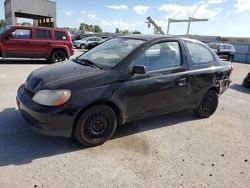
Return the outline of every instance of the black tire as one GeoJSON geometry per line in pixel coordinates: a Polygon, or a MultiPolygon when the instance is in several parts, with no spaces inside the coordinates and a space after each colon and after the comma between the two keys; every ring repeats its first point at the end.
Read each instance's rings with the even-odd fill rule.
{"type": "Polygon", "coordinates": [[[117,118],[116,114],[112,108],[108,106],[104,105],[97,105],[88,109],[79,117],[74,130],[74,135],[78,141],[82,144],[86,146],[97,146],[102,144],[113,136],[117,126],[117,118]]]}
{"type": "Polygon", "coordinates": [[[234,56],[232,55],[229,56],[229,61],[232,62],[234,61],[234,56]]]}
{"type": "Polygon", "coordinates": [[[218,105],[218,95],[216,91],[214,90],[209,90],[203,97],[199,105],[194,111],[195,114],[199,117],[203,118],[207,118],[211,116],[216,110],[218,105]]]}
{"type": "Polygon", "coordinates": [[[57,50],[53,51],[50,57],[50,63],[57,63],[63,61],[65,61],[67,58],[67,56],[63,50],[57,50]]]}
{"type": "Polygon", "coordinates": [[[80,47],[80,49],[86,49],[86,45],[85,44],[81,44],[80,47]]]}

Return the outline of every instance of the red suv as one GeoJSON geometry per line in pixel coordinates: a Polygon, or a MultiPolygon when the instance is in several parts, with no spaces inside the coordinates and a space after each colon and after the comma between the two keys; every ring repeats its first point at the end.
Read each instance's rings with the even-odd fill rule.
{"type": "Polygon", "coordinates": [[[74,54],[72,41],[68,31],[61,29],[43,27],[23,26],[8,26],[0,30],[0,57],[7,58],[45,58],[52,63],[54,63],[62,61],[74,54]]]}

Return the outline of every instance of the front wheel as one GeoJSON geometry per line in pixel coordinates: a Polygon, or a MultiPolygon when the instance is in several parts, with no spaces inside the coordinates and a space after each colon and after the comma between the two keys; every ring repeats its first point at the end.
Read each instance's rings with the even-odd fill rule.
{"type": "Polygon", "coordinates": [[[53,52],[52,53],[50,57],[50,60],[48,60],[52,63],[56,63],[66,60],[67,57],[64,51],[60,50],[56,50],[53,52]]]}
{"type": "Polygon", "coordinates": [[[214,90],[209,90],[203,97],[199,105],[194,111],[194,113],[198,116],[202,118],[207,118],[211,116],[216,110],[218,105],[218,95],[216,91],[214,90]]]}
{"type": "Polygon", "coordinates": [[[117,123],[117,119],[116,114],[113,110],[113,109],[108,106],[104,105],[96,105],[86,110],[79,118],[76,124],[74,131],[74,135],[78,141],[84,145],[89,146],[95,146],[103,144],[106,141],[112,137],[116,129],[117,123]]]}

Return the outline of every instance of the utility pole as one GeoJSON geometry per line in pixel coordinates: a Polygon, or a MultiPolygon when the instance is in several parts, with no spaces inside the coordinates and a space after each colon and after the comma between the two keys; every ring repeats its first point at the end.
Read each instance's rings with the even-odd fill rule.
{"type": "Polygon", "coordinates": [[[173,19],[169,18],[168,22],[167,31],[167,35],[169,34],[170,24],[173,23],[187,22],[188,24],[187,32],[187,36],[188,38],[189,34],[191,22],[201,22],[210,20],[208,19],[200,19],[189,17],[189,19],[184,19],[180,20],[182,19],[176,20],[178,19],[173,19]]]}
{"type": "Polygon", "coordinates": [[[163,35],[165,35],[165,33],[163,32],[161,27],[157,25],[151,17],[148,17],[147,20],[149,21],[146,22],[148,25],[149,28],[151,25],[151,23],[154,27],[154,31],[156,31],[163,35]]]}

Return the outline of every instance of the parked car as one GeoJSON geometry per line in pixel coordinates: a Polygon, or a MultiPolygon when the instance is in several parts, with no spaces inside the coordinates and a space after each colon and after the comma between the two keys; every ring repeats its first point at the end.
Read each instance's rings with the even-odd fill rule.
{"type": "Polygon", "coordinates": [[[113,135],[117,127],[127,122],[142,118],[175,112],[186,109],[193,109],[195,114],[203,118],[207,118],[215,112],[218,104],[218,97],[229,87],[232,68],[231,63],[221,61],[217,55],[204,44],[195,40],[178,38],[173,36],[145,35],[133,35],[115,38],[103,43],[75,59],[41,68],[31,73],[23,85],[17,91],[17,103],[22,115],[34,130],[46,135],[69,137],[73,135],[83,144],[90,146],[95,146],[103,143],[113,135]]]}
{"type": "Polygon", "coordinates": [[[229,61],[233,62],[236,51],[235,47],[231,44],[225,43],[209,43],[207,44],[218,56],[222,57],[226,57],[228,60],[229,61]]]}
{"type": "Polygon", "coordinates": [[[250,72],[249,72],[243,81],[243,85],[247,87],[250,87],[250,72]]]}
{"type": "Polygon", "coordinates": [[[60,29],[50,28],[44,27],[22,26],[8,26],[0,30],[0,53],[1,57],[6,58],[44,58],[48,60],[53,63],[59,62],[65,60],[74,54],[73,48],[73,44],[71,38],[69,34],[66,30],[60,29]]]}
{"type": "Polygon", "coordinates": [[[113,38],[110,37],[106,37],[108,38],[101,38],[104,40],[101,42],[97,41],[99,42],[94,42],[87,44],[86,49],[88,49],[89,50],[94,48],[102,43],[111,39],[113,38]]]}
{"type": "Polygon", "coordinates": [[[98,43],[102,43],[104,40],[102,38],[98,37],[86,37],[80,40],[77,40],[73,42],[74,46],[74,47],[82,49],[86,49],[87,47],[88,46],[93,43],[98,44],[98,43]]]}

